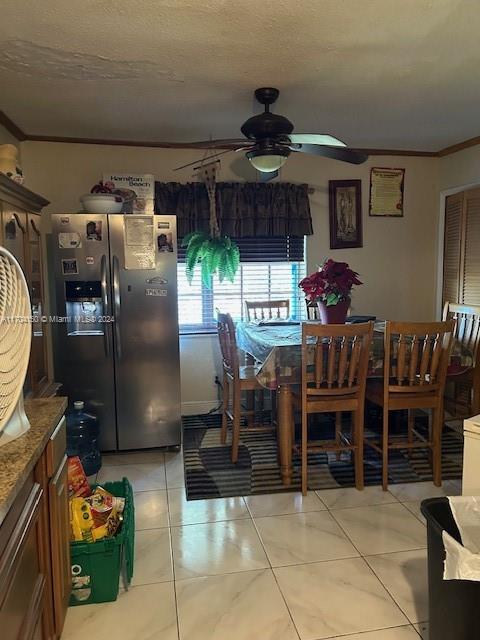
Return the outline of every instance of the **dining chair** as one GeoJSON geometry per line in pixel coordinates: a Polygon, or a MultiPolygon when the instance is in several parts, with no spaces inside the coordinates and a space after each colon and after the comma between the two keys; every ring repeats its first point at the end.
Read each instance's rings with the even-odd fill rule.
{"type": "Polygon", "coordinates": [[[395,322],[387,321],[385,325],[384,342],[384,371],[383,380],[367,380],[366,399],[383,408],[383,427],[380,439],[365,438],[365,443],[382,455],[382,485],[384,490],[388,490],[388,466],[390,450],[410,450],[427,447],[431,453],[434,485],[441,486],[442,481],[441,458],[441,446],[443,423],[443,398],[447,369],[454,336],[455,322],[451,321],[424,323],[395,322]],[[408,410],[408,424],[406,438],[389,438],[389,413],[396,410],[408,410]],[[431,409],[432,415],[427,436],[418,432],[414,427],[414,416],[412,411],[416,409],[431,409]]]}
{"type": "MultiPolygon", "coordinates": [[[[277,300],[251,301],[245,301],[245,317],[248,322],[256,321],[282,319],[287,319],[290,314],[290,299],[279,299],[277,300]]],[[[272,421],[275,420],[276,410],[276,396],[275,392],[270,392],[270,398],[272,421]]],[[[252,391],[247,394],[247,407],[251,412],[254,407],[255,403],[255,395],[252,391]]],[[[265,411],[265,392],[263,389],[257,395],[261,411],[265,411]]],[[[248,365],[256,364],[254,358],[247,353],[245,363],[248,365]]]]}
{"type": "Polygon", "coordinates": [[[246,428],[242,428],[242,416],[254,417],[254,409],[241,410],[241,396],[244,391],[251,392],[256,390],[263,389],[256,377],[259,367],[255,365],[240,365],[234,324],[230,315],[218,312],[217,319],[218,335],[221,349],[223,373],[223,395],[222,410],[221,443],[226,444],[228,420],[232,420],[232,434],[231,457],[232,462],[236,463],[238,459],[239,444],[241,431],[256,432],[273,431],[273,426],[259,425],[250,420],[246,428]]]}
{"type": "Polygon", "coordinates": [[[480,355],[479,351],[480,339],[480,306],[468,305],[446,302],[443,311],[443,320],[455,320],[455,339],[473,355],[473,367],[464,372],[447,378],[445,393],[445,407],[452,417],[470,417],[480,413],[480,355]]]}
{"type": "MultiPolygon", "coordinates": [[[[373,334],[373,322],[353,325],[325,325],[317,323],[304,323],[302,327],[302,366],[301,393],[292,393],[292,408],[300,409],[302,417],[301,440],[301,484],[303,496],[307,494],[308,466],[308,451],[335,452],[349,451],[353,453],[354,459],[356,488],[360,490],[364,488],[363,455],[364,403],[370,346],[373,334]],[[331,412],[337,414],[344,411],[353,413],[353,418],[350,438],[336,428],[335,440],[315,442],[308,441],[308,416],[312,414],[331,412]]],[[[294,428],[292,411],[291,420],[293,434],[294,428]]]]}
{"type": "Polygon", "coordinates": [[[278,300],[252,301],[245,301],[245,314],[248,322],[256,321],[280,319],[285,319],[289,317],[290,313],[290,299],[280,299],[278,300]]]}
{"type": "Polygon", "coordinates": [[[320,319],[320,315],[317,303],[316,302],[312,302],[305,299],[306,309],[306,314],[307,320],[313,321],[315,320],[319,321],[320,319]]]}

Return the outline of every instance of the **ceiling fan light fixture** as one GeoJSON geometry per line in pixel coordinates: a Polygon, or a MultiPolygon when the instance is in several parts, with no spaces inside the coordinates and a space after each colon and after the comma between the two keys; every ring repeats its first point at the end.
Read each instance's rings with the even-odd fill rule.
{"type": "Polygon", "coordinates": [[[290,149],[284,149],[277,148],[273,149],[258,149],[247,152],[246,156],[254,168],[260,172],[269,173],[276,171],[284,165],[290,153],[290,149]]]}

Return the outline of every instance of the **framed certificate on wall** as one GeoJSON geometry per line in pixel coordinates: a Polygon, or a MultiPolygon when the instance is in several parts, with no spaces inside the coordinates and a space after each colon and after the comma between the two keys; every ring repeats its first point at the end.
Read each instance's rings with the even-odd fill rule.
{"type": "Polygon", "coordinates": [[[370,178],[370,186],[369,215],[377,217],[403,217],[404,213],[404,208],[403,204],[404,196],[404,183],[405,169],[401,168],[385,168],[375,167],[371,169],[370,178]]]}

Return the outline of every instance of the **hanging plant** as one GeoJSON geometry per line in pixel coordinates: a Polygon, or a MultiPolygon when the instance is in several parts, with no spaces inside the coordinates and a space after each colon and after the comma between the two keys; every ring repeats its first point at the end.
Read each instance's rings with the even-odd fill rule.
{"type": "Polygon", "coordinates": [[[188,281],[191,285],[196,265],[200,263],[202,281],[207,287],[211,288],[211,282],[213,274],[218,274],[219,281],[221,282],[225,279],[233,283],[240,263],[240,254],[239,249],[236,243],[226,236],[220,237],[213,237],[204,232],[192,232],[185,237],[182,244],[187,247],[186,254],[186,275],[188,281]]]}
{"type": "Polygon", "coordinates": [[[212,285],[212,275],[217,274],[221,283],[225,278],[233,284],[240,262],[240,252],[237,244],[227,236],[221,236],[216,213],[216,173],[219,165],[215,162],[203,167],[203,179],[208,193],[210,209],[210,234],[199,231],[192,232],[183,239],[182,245],[186,247],[186,276],[190,285],[192,282],[196,265],[200,263],[202,281],[209,289],[212,285]]]}

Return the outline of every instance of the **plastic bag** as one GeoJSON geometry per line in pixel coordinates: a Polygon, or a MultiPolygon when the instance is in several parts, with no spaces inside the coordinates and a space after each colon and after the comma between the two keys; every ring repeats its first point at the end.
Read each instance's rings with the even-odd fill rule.
{"type": "Polygon", "coordinates": [[[453,516],[461,536],[462,544],[456,541],[445,529],[442,534],[446,557],[443,576],[445,580],[461,580],[480,581],[480,497],[471,496],[448,497],[453,516]]]}

